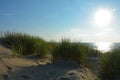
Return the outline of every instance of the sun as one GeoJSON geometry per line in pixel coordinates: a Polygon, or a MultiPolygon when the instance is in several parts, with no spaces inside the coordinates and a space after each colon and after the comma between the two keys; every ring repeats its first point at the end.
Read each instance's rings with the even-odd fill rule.
{"type": "Polygon", "coordinates": [[[112,17],[112,13],[108,10],[106,9],[100,9],[96,11],[94,15],[94,20],[96,25],[101,27],[106,26],[110,23],[112,17]]]}

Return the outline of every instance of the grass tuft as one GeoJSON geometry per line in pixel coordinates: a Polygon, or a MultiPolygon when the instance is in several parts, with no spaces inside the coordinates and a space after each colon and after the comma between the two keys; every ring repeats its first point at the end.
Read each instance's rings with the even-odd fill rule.
{"type": "Polygon", "coordinates": [[[114,49],[111,51],[103,54],[101,60],[101,72],[103,76],[104,74],[104,77],[110,78],[112,78],[110,79],[115,78],[116,75],[119,75],[120,77],[120,49],[114,49]]]}
{"type": "Polygon", "coordinates": [[[69,39],[62,39],[62,40],[59,44],[59,45],[54,48],[53,53],[53,61],[55,61],[59,59],[70,60],[76,61],[77,62],[81,64],[82,63],[83,63],[86,58],[87,54],[87,47],[82,45],[83,44],[77,43],[71,43],[69,39]]]}
{"type": "Polygon", "coordinates": [[[41,56],[45,56],[45,55],[47,52],[47,43],[41,38],[33,36],[31,36],[27,34],[12,32],[4,32],[6,33],[2,33],[3,42],[5,45],[13,50],[14,54],[19,55],[26,55],[35,54],[39,54],[41,56]]]}

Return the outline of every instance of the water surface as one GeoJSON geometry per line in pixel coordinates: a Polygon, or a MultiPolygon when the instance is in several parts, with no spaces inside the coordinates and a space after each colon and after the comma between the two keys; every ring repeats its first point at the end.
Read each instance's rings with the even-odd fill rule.
{"type": "Polygon", "coordinates": [[[105,52],[109,51],[114,48],[119,48],[120,46],[120,42],[115,43],[117,42],[112,43],[114,42],[91,42],[89,43],[83,43],[90,46],[101,51],[101,52],[105,52]]]}

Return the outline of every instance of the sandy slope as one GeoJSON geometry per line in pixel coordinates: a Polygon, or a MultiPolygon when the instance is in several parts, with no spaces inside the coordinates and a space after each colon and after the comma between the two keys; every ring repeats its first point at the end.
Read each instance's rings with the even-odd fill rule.
{"type": "Polygon", "coordinates": [[[48,61],[42,60],[38,60],[34,58],[26,57],[22,58],[18,57],[13,57],[9,55],[13,52],[12,51],[6,48],[1,45],[0,46],[0,80],[99,80],[94,76],[96,75],[93,75],[89,69],[78,66],[77,64],[71,61],[65,61],[67,62],[60,60],[62,61],[58,61],[54,63],[49,63],[48,61]]]}

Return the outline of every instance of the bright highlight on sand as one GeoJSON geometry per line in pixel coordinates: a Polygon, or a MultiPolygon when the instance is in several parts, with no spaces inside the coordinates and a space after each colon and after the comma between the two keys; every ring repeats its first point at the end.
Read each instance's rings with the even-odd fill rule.
{"type": "Polygon", "coordinates": [[[99,11],[98,9],[94,15],[94,20],[96,25],[101,27],[106,26],[110,23],[112,16],[111,12],[109,10],[105,9],[99,9],[99,11]]]}

